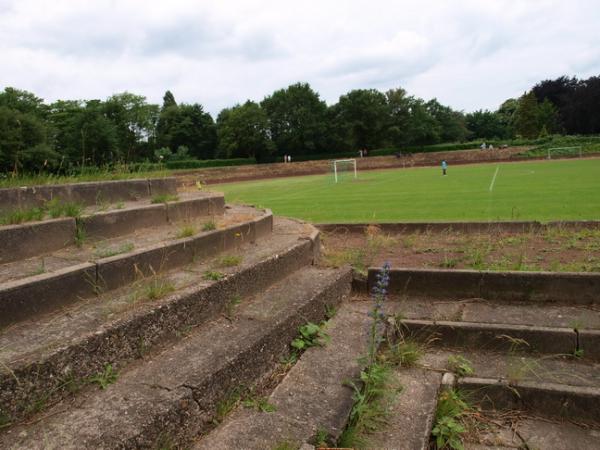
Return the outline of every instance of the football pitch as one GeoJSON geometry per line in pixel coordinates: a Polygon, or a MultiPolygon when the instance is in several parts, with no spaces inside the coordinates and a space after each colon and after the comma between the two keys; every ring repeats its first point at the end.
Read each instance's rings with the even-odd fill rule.
{"type": "Polygon", "coordinates": [[[448,176],[442,176],[441,168],[433,167],[368,171],[359,171],[356,181],[350,173],[344,173],[339,183],[334,183],[333,174],[284,178],[225,184],[211,186],[211,190],[224,192],[227,202],[251,204],[272,209],[276,215],[300,218],[317,223],[454,221],[567,220],[600,220],[600,159],[582,159],[510,163],[449,166],[448,176]]]}

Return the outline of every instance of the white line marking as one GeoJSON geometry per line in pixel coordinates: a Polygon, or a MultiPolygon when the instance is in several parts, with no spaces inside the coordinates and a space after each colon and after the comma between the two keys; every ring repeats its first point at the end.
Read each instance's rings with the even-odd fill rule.
{"type": "Polygon", "coordinates": [[[499,171],[499,166],[497,166],[493,177],[491,183],[489,187],[489,188],[490,193],[493,189],[497,175],[499,171]]]}

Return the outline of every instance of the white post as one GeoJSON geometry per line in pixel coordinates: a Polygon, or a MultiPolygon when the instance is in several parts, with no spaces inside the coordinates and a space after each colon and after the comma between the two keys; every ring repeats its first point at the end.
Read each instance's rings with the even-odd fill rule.
{"type": "Polygon", "coordinates": [[[338,181],[337,172],[337,164],[335,160],[334,162],[334,171],[335,183],[339,182],[338,181]]]}
{"type": "Polygon", "coordinates": [[[354,178],[357,179],[357,164],[355,159],[354,162],[354,178]]]}

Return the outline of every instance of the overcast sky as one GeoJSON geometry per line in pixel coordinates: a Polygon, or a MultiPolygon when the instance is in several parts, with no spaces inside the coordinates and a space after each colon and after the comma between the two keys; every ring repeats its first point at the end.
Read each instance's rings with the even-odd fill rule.
{"type": "Polygon", "coordinates": [[[402,86],[411,94],[427,99],[434,98],[459,110],[495,109],[507,98],[518,96],[538,81],[566,74],[583,78],[600,74],[600,0],[425,0],[411,1],[214,0],[210,1],[98,0],[0,0],[0,89],[10,86],[31,91],[46,100],[106,98],[114,93],[127,91],[146,96],[150,102],[160,103],[165,90],[170,89],[178,102],[199,102],[214,116],[223,108],[249,99],[260,101],[275,90],[299,81],[308,82],[329,105],[336,102],[340,95],[357,88],[391,89],[402,86]]]}

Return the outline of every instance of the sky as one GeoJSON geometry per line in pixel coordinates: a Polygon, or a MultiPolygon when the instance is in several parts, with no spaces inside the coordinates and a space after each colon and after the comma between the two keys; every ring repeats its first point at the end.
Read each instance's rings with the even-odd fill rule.
{"type": "Polygon", "coordinates": [[[296,82],[308,82],[329,105],[354,88],[385,90],[401,87],[424,100],[433,98],[458,110],[496,109],[506,99],[519,96],[541,80],[565,75],[583,78],[600,74],[600,0],[422,0],[416,1],[344,0],[277,0],[166,0],[0,0],[0,91],[8,86],[28,90],[49,102],[59,99],[105,99],[115,93],[126,91],[146,96],[149,102],[161,103],[164,92],[170,89],[178,102],[202,104],[214,117],[221,109],[250,100],[259,101],[273,92],[296,82]]]}

